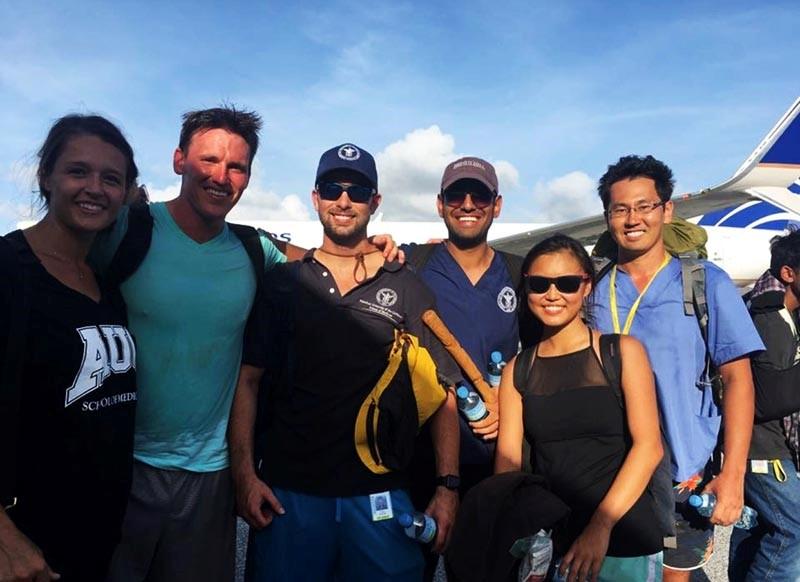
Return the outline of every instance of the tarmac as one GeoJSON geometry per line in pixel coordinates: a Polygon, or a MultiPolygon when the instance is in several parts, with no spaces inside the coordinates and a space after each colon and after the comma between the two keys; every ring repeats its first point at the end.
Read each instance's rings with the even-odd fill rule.
{"type": "MultiPolygon", "coordinates": [[[[727,569],[730,528],[721,528],[716,529],[715,551],[711,560],[701,571],[697,571],[691,578],[692,582],[728,582],[727,569]]],[[[243,520],[238,519],[237,528],[237,549],[236,582],[244,582],[244,567],[247,543],[248,527],[243,520]]]]}

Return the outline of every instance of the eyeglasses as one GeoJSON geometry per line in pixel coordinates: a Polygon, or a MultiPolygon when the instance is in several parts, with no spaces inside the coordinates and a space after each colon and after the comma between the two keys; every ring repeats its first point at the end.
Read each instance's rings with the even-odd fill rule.
{"type": "Polygon", "coordinates": [[[491,205],[494,201],[496,197],[494,193],[488,190],[471,191],[453,190],[446,190],[441,193],[442,201],[448,206],[455,208],[463,206],[467,196],[469,195],[474,206],[479,209],[483,209],[491,205]]]}
{"type": "Polygon", "coordinates": [[[642,217],[648,215],[657,208],[666,204],[666,202],[660,201],[658,202],[642,202],[637,204],[633,207],[629,207],[624,205],[619,205],[609,208],[606,214],[611,218],[626,218],[631,212],[635,212],[642,217]]]}
{"type": "Polygon", "coordinates": [[[523,280],[526,293],[544,294],[549,290],[551,285],[555,285],[557,290],[563,293],[574,293],[578,292],[582,283],[590,280],[590,277],[583,275],[567,275],[553,278],[531,275],[525,275],[523,280]]]}
{"type": "Polygon", "coordinates": [[[376,194],[376,190],[370,187],[361,185],[335,182],[323,182],[317,185],[317,191],[321,199],[328,201],[334,201],[338,200],[343,192],[347,192],[351,201],[355,203],[367,203],[376,194]]]}

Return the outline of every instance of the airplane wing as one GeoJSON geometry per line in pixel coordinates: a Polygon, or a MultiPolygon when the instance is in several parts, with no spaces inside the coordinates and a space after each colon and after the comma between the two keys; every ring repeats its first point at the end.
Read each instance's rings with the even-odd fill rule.
{"type": "MultiPolygon", "coordinates": [[[[672,197],[676,213],[683,218],[700,217],[698,223],[704,226],[740,226],[742,221],[755,217],[754,221],[773,215],[778,209],[800,218],[800,129],[800,98],[798,98],[734,174],[723,183],[695,194],[672,197]]],[[[490,241],[492,246],[500,250],[524,256],[534,244],[555,233],[563,233],[578,239],[583,245],[592,245],[606,228],[604,215],[600,214],[490,241]]]]}

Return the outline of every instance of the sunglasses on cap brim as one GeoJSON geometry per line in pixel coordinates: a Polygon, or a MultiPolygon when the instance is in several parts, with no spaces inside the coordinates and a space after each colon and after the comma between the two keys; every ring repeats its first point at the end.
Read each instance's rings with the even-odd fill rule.
{"type": "Polygon", "coordinates": [[[467,196],[469,195],[474,206],[480,209],[486,208],[492,204],[496,197],[495,193],[488,190],[475,190],[449,189],[441,192],[442,199],[445,205],[456,208],[463,206],[467,196]]]}
{"type": "Polygon", "coordinates": [[[328,201],[335,201],[339,199],[343,192],[347,192],[349,199],[355,203],[367,203],[376,194],[376,190],[372,187],[355,184],[332,182],[323,182],[317,185],[317,191],[321,199],[328,201]]]}
{"type": "Polygon", "coordinates": [[[590,277],[583,275],[567,275],[553,278],[531,275],[527,275],[523,278],[524,286],[524,290],[528,293],[544,294],[549,290],[551,285],[555,285],[556,289],[560,292],[565,293],[575,293],[579,291],[582,283],[590,280],[590,277]]]}

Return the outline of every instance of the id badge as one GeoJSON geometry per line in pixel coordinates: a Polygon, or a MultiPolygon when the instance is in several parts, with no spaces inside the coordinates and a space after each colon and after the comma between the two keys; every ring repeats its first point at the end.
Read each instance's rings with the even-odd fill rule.
{"type": "Polygon", "coordinates": [[[751,468],[751,472],[755,474],[769,474],[769,461],[765,460],[750,460],[751,468]]]}
{"type": "Polygon", "coordinates": [[[391,499],[389,490],[384,492],[369,494],[372,517],[372,521],[376,522],[394,518],[391,499]]]}

